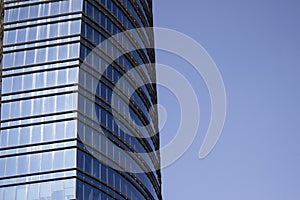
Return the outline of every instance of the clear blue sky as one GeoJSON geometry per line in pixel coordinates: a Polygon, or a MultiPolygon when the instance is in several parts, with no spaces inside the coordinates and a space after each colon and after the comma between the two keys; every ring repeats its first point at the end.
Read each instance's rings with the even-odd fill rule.
{"type": "MultiPolygon", "coordinates": [[[[199,149],[209,123],[210,113],[210,99],[205,85],[201,78],[193,76],[192,71],[186,70],[191,68],[186,62],[166,53],[158,52],[156,61],[172,66],[186,76],[191,82],[200,100],[201,116],[200,127],[196,138],[191,146],[179,160],[163,170],[163,186],[164,200],[200,199],[211,200],[300,200],[300,28],[300,0],[292,0],[196,0],[177,1],[172,0],[154,0],[155,26],[170,28],[184,33],[193,38],[205,48],[218,66],[223,78],[227,94],[227,118],[221,138],[212,152],[205,160],[198,160],[199,149]]],[[[167,90],[160,88],[159,93],[159,102],[166,107],[168,115],[166,126],[162,131],[163,145],[171,140],[180,120],[179,116],[178,103],[167,90]]]]}

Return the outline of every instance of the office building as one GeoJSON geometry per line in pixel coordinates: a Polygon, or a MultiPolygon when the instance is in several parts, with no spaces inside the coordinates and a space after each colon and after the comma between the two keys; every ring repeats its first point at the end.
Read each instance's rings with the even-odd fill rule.
{"type": "Polygon", "coordinates": [[[145,27],[153,27],[152,10],[152,0],[28,0],[24,1],[4,0],[4,28],[1,97],[0,174],[0,199],[9,200],[46,200],[77,199],[81,200],[102,199],[130,199],[134,200],[151,199],[161,199],[161,183],[157,111],[150,108],[157,103],[155,83],[154,53],[153,46],[153,32],[145,27]],[[141,29],[114,40],[114,42],[98,46],[108,38],[124,31],[141,27],[141,29]],[[126,53],[126,48],[135,50],[126,53]],[[140,70],[132,70],[141,65],[140,70]]]}

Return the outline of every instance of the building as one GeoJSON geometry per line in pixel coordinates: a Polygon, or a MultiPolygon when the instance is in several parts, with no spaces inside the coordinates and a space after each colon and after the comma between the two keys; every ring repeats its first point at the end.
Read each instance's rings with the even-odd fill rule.
{"type": "Polygon", "coordinates": [[[153,32],[145,27],[152,27],[152,0],[28,0],[24,1],[4,0],[4,28],[1,103],[0,171],[0,198],[5,200],[70,199],[88,200],[93,199],[131,199],[135,200],[150,199],[161,199],[161,183],[158,128],[157,123],[157,111],[151,108],[157,101],[155,81],[155,68],[150,64],[155,62],[154,48],[149,48],[153,43],[153,32]],[[113,35],[134,28],[142,28],[138,31],[130,32],[109,44],[97,46],[113,35]],[[126,53],[126,48],[136,49],[126,53]],[[145,66],[133,71],[139,65],[145,66]],[[128,71],[130,76],[124,76],[128,71]],[[122,78],[122,84],[118,83],[122,78]]]}
{"type": "Polygon", "coordinates": [[[2,57],[3,47],[2,49],[3,43],[3,25],[4,9],[4,4],[3,0],[0,0],[0,64],[2,61],[2,57]]]}

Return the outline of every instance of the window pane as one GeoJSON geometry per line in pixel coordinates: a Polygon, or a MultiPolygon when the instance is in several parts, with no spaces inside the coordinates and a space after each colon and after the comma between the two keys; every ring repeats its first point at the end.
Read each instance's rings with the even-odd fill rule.
{"type": "Polygon", "coordinates": [[[26,193],[26,186],[17,186],[16,189],[16,200],[24,200],[28,199],[25,197],[27,196],[26,193]]]}
{"type": "Polygon", "coordinates": [[[36,39],[37,33],[37,27],[31,27],[29,28],[28,29],[28,41],[31,41],[36,39]]]}
{"type": "Polygon", "coordinates": [[[20,133],[20,143],[21,145],[28,144],[29,144],[30,140],[30,128],[28,127],[23,127],[19,129],[20,133]]]}
{"type": "Polygon", "coordinates": [[[4,193],[4,200],[10,200],[15,199],[15,187],[10,187],[6,189],[4,193]]]}
{"type": "Polygon", "coordinates": [[[69,150],[65,152],[65,167],[68,168],[75,167],[75,155],[74,157],[75,153],[75,150],[69,150]]]}
{"type": "Polygon", "coordinates": [[[51,199],[51,184],[47,183],[41,183],[40,186],[40,199],[46,200],[51,199]]]}
{"type": "Polygon", "coordinates": [[[38,186],[40,185],[36,184],[31,184],[33,185],[29,185],[28,192],[28,200],[35,200],[39,199],[39,188],[38,186]]]}
{"type": "Polygon", "coordinates": [[[18,159],[18,174],[23,174],[28,173],[29,159],[30,158],[26,155],[22,155],[24,156],[19,156],[18,159]]]}
{"type": "Polygon", "coordinates": [[[16,174],[16,157],[10,157],[6,158],[6,176],[12,176],[16,174]]]}
{"type": "Polygon", "coordinates": [[[26,29],[19,29],[17,33],[17,41],[18,43],[23,42],[25,42],[26,36],[26,29]]]}
{"type": "Polygon", "coordinates": [[[48,171],[52,170],[52,152],[46,152],[48,153],[43,153],[42,156],[42,167],[41,165],[42,171],[48,171]]]}
{"type": "Polygon", "coordinates": [[[38,154],[34,154],[30,155],[30,172],[32,173],[39,172],[40,170],[40,155],[38,154]]]}
{"type": "Polygon", "coordinates": [[[63,159],[64,161],[64,152],[62,151],[57,151],[55,152],[54,152],[53,167],[54,170],[58,169],[62,169],[64,164],[63,159]]]}
{"type": "Polygon", "coordinates": [[[58,59],[62,60],[67,58],[68,53],[68,49],[67,45],[63,45],[59,47],[59,50],[58,59]]]}
{"type": "Polygon", "coordinates": [[[59,200],[63,199],[63,183],[62,181],[58,181],[56,182],[52,182],[52,200],[59,200]]]}
{"type": "Polygon", "coordinates": [[[11,129],[7,132],[9,132],[8,145],[10,146],[14,146],[18,145],[19,134],[18,129],[11,129]]]}
{"type": "Polygon", "coordinates": [[[64,185],[65,200],[66,199],[71,199],[75,198],[75,180],[65,180],[64,185]]]}

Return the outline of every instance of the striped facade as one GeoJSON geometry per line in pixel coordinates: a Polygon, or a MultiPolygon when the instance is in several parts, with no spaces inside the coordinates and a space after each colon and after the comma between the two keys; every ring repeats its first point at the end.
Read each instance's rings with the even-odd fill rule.
{"type": "Polygon", "coordinates": [[[161,183],[157,111],[150,108],[158,102],[155,81],[155,57],[154,50],[150,48],[154,44],[153,32],[145,27],[153,27],[152,0],[39,0],[17,1],[5,0],[2,78],[1,105],[0,172],[0,199],[22,199],[26,200],[47,199],[131,199],[136,200],[147,199],[161,199],[161,183]],[[100,45],[112,36],[137,27],[139,31],[128,33],[120,39],[105,45],[100,45]],[[134,70],[138,66],[143,66],[138,70],[134,70]],[[135,49],[130,52],[125,49],[135,49]]]}

